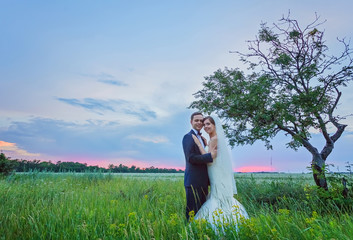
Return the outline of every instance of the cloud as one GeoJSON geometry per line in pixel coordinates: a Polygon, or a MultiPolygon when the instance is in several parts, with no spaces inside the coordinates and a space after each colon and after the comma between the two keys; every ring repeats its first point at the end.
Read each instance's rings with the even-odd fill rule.
{"type": "Polygon", "coordinates": [[[170,141],[164,136],[149,136],[135,135],[131,135],[126,138],[130,139],[134,139],[144,142],[159,143],[166,143],[170,141]]]}
{"type": "Polygon", "coordinates": [[[159,161],[165,164],[169,164],[176,166],[184,162],[179,160],[184,158],[180,149],[180,140],[184,134],[183,125],[179,123],[175,119],[159,121],[158,124],[146,122],[145,124],[132,125],[123,125],[117,121],[88,120],[83,123],[72,122],[54,119],[37,117],[24,121],[14,121],[6,128],[0,129],[0,135],[3,141],[11,143],[15,142],[24,149],[41,154],[41,160],[49,160],[92,159],[104,161],[111,159],[139,159],[148,163],[152,161],[159,161]],[[173,128],[167,128],[171,125],[177,126],[173,128]],[[159,133],[163,130],[163,134],[159,133]]]}
{"type": "Polygon", "coordinates": [[[115,112],[115,110],[112,104],[116,104],[116,102],[102,100],[90,98],[86,98],[82,100],[71,98],[58,98],[56,99],[60,101],[69,104],[69,105],[81,107],[87,110],[92,111],[101,115],[102,115],[101,111],[111,111],[115,112]]]}
{"type": "Polygon", "coordinates": [[[157,117],[156,112],[141,108],[137,110],[124,109],[124,113],[136,116],[137,117],[142,121],[146,121],[150,118],[155,118],[157,117]]]}
{"type": "Polygon", "coordinates": [[[111,85],[120,86],[127,86],[127,84],[122,81],[117,80],[114,76],[109,74],[103,73],[102,73],[98,75],[98,82],[99,82],[111,85]]]}
{"type": "Polygon", "coordinates": [[[57,100],[73,106],[82,108],[100,115],[104,115],[104,113],[109,112],[123,113],[137,117],[140,121],[147,121],[152,118],[154,120],[157,116],[156,112],[152,111],[147,107],[140,104],[127,101],[119,99],[112,99],[106,100],[90,98],[79,99],[73,98],[57,98],[57,100]]]}
{"type": "Polygon", "coordinates": [[[98,82],[99,82],[111,85],[120,86],[126,86],[128,85],[124,83],[124,82],[116,80],[108,79],[99,79],[98,82]]]}
{"type": "Polygon", "coordinates": [[[126,83],[120,80],[119,80],[114,76],[110,74],[102,72],[103,73],[97,74],[80,74],[81,76],[91,78],[91,79],[93,78],[97,79],[98,82],[110,85],[119,86],[129,86],[126,83]]]}
{"type": "Polygon", "coordinates": [[[78,123],[52,119],[46,118],[39,118],[37,117],[25,122],[12,122],[10,126],[6,129],[0,130],[0,134],[6,142],[16,142],[25,149],[29,149],[34,152],[40,153],[44,156],[55,156],[55,160],[65,159],[69,160],[74,158],[91,159],[104,159],[120,156],[120,152],[130,150],[129,146],[124,146],[123,141],[123,137],[125,133],[125,129],[120,125],[115,122],[93,121],[87,121],[84,123],[78,123]]]}
{"type": "Polygon", "coordinates": [[[352,139],[353,139],[353,132],[349,132],[344,136],[343,137],[343,138],[352,139]]]}
{"type": "Polygon", "coordinates": [[[20,158],[37,157],[41,155],[37,153],[30,153],[25,150],[18,147],[16,143],[13,143],[4,141],[0,141],[0,150],[5,152],[6,155],[10,155],[13,157],[20,158]]]}
{"type": "MultiPolygon", "coordinates": [[[[163,166],[184,167],[185,161],[181,141],[185,133],[190,131],[189,115],[193,112],[189,110],[169,118],[159,118],[154,121],[136,125],[124,125],[116,121],[90,120],[80,123],[47,118],[32,118],[25,121],[13,121],[7,128],[0,128],[1,144],[0,151],[5,149],[2,147],[21,146],[17,148],[41,155],[36,158],[45,161],[51,160],[58,161],[76,161],[91,163],[96,162],[103,166],[108,162],[116,165],[121,163],[125,165],[136,164],[140,166],[163,166]],[[132,160],[139,160],[138,164],[132,160]]],[[[309,152],[303,148],[296,152],[290,149],[286,149],[284,143],[289,139],[282,134],[274,139],[274,150],[268,152],[261,142],[257,142],[252,146],[237,146],[232,151],[234,167],[239,168],[247,166],[259,166],[268,167],[272,166],[271,161],[275,170],[282,171],[298,172],[305,171],[306,167],[310,166],[311,156],[309,152]]],[[[327,161],[341,167],[351,158],[352,132],[348,132],[335,144],[335,148],[327,161]]],[[[315,134],[312,143],[319,148],[322,144],[320,136],[315,134]]],[[[7,156],[15,158],[14,152],[8,152],[7,156]]],[[[31,157],[22,157],[26,160],[31,157]]],[[[267,170],[262,167],[262,171],[267,170]]]]}

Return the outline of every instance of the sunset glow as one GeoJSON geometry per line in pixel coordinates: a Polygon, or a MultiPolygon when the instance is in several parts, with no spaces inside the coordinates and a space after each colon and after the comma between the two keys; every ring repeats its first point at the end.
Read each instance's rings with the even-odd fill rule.
{"type": "Polygon", "coordinates": [[[51,160],[56,163],[57,161],[66,162],[74,162],[85,163],[89,166],[97,166],[105,168],[109,168],[110,163],[111,164],[115,166],[119,166],[121,164],[128,167],[135,166],[141,169],[149,168],[153,166],[153,167],[158,168],[174,169],[179,170],[183,170],[185,169],[179,166],[173,166],[171,163],[170,165],[166,164],[162,164],[158,162],[148,161],[144,161],[136,159],[130,158],[117,158],[108,160],[106,159],[96,159],[84,157],[72,156],[70,157],[61,158],[57,157],[52,157],[51,160]]]}
{"type": "Polygon", "coordinates": [[[27,158],[36,157],[40,156],[40,154],[27,152],[26,150],[20,148],[14,143],[4,141],[0,141],[0,150],[4,152],[6,154],[13,158],[27,158]]]}
{"type": "Polygon", "coordinates": [[[268,166],[243,166],[245,167],[240,167],[235,169],[236,172],[272,172],[277,170],[272,167],[272,168],[268,166]]]}
{"type": "Polygon", "coordinates": [[[3,147],[11,147],[15,146],[15,143],[6,142],[4,141],[0,141],[0,148],[3,147]]]}

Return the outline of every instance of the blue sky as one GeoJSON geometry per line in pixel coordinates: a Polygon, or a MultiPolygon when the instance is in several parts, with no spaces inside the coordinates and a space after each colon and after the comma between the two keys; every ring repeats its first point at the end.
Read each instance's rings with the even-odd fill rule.
{"type": "MultiPolygon", "coordinates": [[[[351,39],[353,34],[351,9],[353,5],[350,1],[180,1],[6,1],[0,0],[0,80],[1,86],[0,117],[0,149],[12,158],[71,161],[77,161],[104,166],[111,164],[183,168],[185,164],[181,142],[183,135],[190,130],[189,116],[193,111],[186,108],[194,99],[192,94],[200,89],[204,77],[225,66],[245,69],[236,54],[228,53],[235,50],[243,52],[247,50],[246,40],[254,39],[261,22],[273,23],[289,11],[303,25],[312,22],[316,13],[328,21],[324,24],[326,43],[334,54],[341,49],[335,37],[351,39]]],[[[273,170],[289,172],[303,172],[310,163],[311,155],[304,149],[297,152],[285,148],[284,144],[287,139],[283,134],[274,139],[274,150],[268,152],[261,142],[248,146],[238,146],[232,150],[233,164],[236,169],[252,166],[270,167],[271,159],[273,170]]],[[[344,122],[350,125],[338,143],[327,161],[343,169],[346,161],[351,161],[353,140],[353,120],[349,118],[344,122]]],[[[344,91],[338,111],[342,116],[352,112],[353,88],[351,83],[344,91]]],[[[313,140],[318,148],[322,147],[321,137],[315,135],[313,140]]]]}

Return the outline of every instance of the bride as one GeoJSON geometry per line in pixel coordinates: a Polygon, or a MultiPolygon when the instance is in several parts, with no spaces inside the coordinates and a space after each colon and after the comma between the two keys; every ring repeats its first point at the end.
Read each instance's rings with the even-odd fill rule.
{"type": "MultiPolygon", "coordinates": [[[[208,171],[210,182],[210,186],[211,190],[207,200],[201,207],[195,216],[195,219],[204,219],[210,223],[213,228],[218,227],[223,228],[224,223],[232,223],[237,224],[242,218],[244,219],[249,218],[247,213],[242,204],[232,196],[237,193],[232,167],[230,154],[227,145],[222,125],[218,117],[214,116],[208,116],[203,119],[204,126],[204,130],[208,133],[210,138],[208,146],[208,149],[212,149],[217,146],[217,157],[213,162],[208,164],[208,171]]],[[[206,151],[196,136],[193,136],[195,142],[203,155],[206,151]]]]}

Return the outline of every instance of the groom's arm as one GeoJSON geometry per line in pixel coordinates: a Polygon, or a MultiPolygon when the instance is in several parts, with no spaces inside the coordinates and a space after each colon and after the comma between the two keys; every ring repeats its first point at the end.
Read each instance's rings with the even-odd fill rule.
{"type": "Polygon", "coordinates": [[[202,155],[199,152],[199,150],[193,139],[191,135],[185,135],[183,139],[183,147],[186,160],[192,164],[196,164],[200,165],[201,164],[205,164],[213,162],[213,160],[210,152],[202,155]]]}

